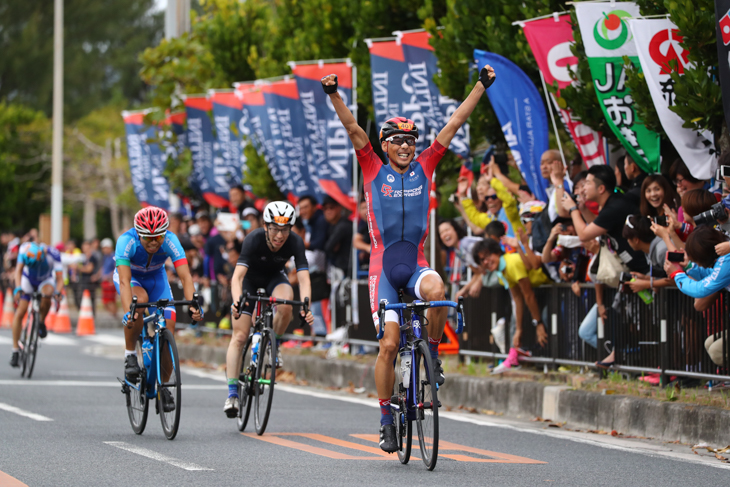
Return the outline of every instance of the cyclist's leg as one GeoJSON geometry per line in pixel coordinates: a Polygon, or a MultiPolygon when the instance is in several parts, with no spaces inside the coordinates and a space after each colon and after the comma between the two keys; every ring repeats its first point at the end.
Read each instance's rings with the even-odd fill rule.
{"type": "MultiPolygon", "coordinates": [[[[267,288],[267,292],[269,295],[279,299],[289,300],[293,300],[293,290],[286,276],[282,273],[268,283],[267,288]]],[[[276,305],[276,310],[273,321],[273,328],[277,338],[284,334],[288,325],[291,321],[292,315],[292,306],[288,305],[276,305]]]]}
{"type": "MultiPolygon", "coordinates": [[[[228,381],[228,397],[237,397],[238,377],[241,364],[243,350],[249,335],[252,322],[252,315],[254,308],[255,301],[245,303],[240,317],[232,320],[232,334],[227,351],[226,358],[226,373],[228,381]]],[[[255,294],[257,287],[257,283],[250,277],[244,277],[242,284],[242,294],[255,294]]]]}
{"type": "MultiPolygon", "coordinates": [[[[390,407],[390,399],[392,395],[395,378],[394,371],[394,364],[400,340],[398,321],[398,315],[393,309],[385,312],[385,321],[384,334],[379,343],[379,352],[375,367],[375,380],[381,412],[381,426],[393,423],[390,407]]],[[[378,310],[380,301],[385,299],[387,303],[398,303],[398,293],[388,281],[383,272],[382,265],[382,253],[371,255],[369,277],[369,292],[371,311],[377,333],[379,326],[378,310]]]]}
{"type": "MultiPolygon", "coordinates": [[[[408,293],[415,296],[419,299],[426,301],[436,301],[445,299],[445,289],[444,284],[439,274],[426,266],[420,264],[425,264],[425,258],[423,262],[419,262],[419,267],[409,281],[407,288],[408,293]]],[[[448,307],[436,307],[428,309],[426,317],[428,321],[427,330],[431,354],[434,359],[438,357],[438,348],[445,326],[446,319],[448,311],[448,307]]]]}
{"type": "Polygon", "coordinates": [[[21,278],[21,286],[20,297],[16,311],[13,320],[13,329],[12,333],[13,345],[13,351],[18,351],[18,342],[20,338],[23,324],[23,318],[27,312],[32,293],[35,292],[35,288],[27,277],[24,274],[21,278]]]}
{"type": "MultiPolygon", "coordinates": [[[[161,300],[173,300],[172,292],[169,283],[164,267],[158,272],[148,277],[138,280],[142,287],[147,292],[148,298],[147,302],[155,302],[161,300]]],[[[163,382],[168,382],[170,376],[173,371],[169,348],[163,348],[160,355],[163,382]]],[[[169,306],[164,310],[164,314],[166,321],[166,327],[171,331],[174,337],[176,321],[176,311],[174,306],[169,306]]]]}
{"type": "MultiPolygon", "coordinates": [[[[138,311],[138,320],[135,320],[131,328],[124,327],[125,343],[125,349],[128,354],[134,354],[138,337],[142,331],[143,321],[143,311],[138,311]]],[[[139,279],[132,277],[131,282],[133,296],[137,296],[138,303],[145,303],[149,302],[149,296],[139,279]]],[[[120,294],[118,273],[115,271],[113,278],[117,294],[120,294]]],[[[123,310],[124,314],[130,310],[123,310]]]]}
{"type": "Polygon", "coordinates": [[[39,288],[43,296],[40,303],[40,317],[41,323],[44,323],[51,306],[51,301],[53,294],[56,290],[55,285],[55,279],[56,278],[52,277],[40,284],[39,288]]]}

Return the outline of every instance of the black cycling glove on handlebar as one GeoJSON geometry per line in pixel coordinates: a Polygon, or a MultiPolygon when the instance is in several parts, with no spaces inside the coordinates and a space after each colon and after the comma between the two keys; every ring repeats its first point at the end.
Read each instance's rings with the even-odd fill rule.
{"type": "Polygon", "coordinates": [[[487,89],[491,86],[496,79],[496,74],[494,78],[490,79],[488,75],[489,73],[485,66],[481,69],[479,77],[479,81],[484,85],[485,89],[487,89]]]}
{"type": "Polygon", "coordinates": [[[321,81],[324,91],[327,94],[333,94],[337,92],[338,86],[338,80],[336,75],[335,74],[334,85],[325,85],[324,82],[324,76],[321,81]]]}

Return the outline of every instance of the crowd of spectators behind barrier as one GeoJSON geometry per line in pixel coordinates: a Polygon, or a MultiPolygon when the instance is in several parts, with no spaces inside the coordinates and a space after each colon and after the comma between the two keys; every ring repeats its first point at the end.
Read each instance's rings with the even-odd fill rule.
{"type": "MultiPolygon", "coordinates": [[[[577,334],[589,347],[597,347],[597,318],[606,319],[616,306],[603,300],[605,286],[620,286],[623,293],[638,293],[646,301],[662,288],[679,284],[680,290],[696,299],[696,310],[707,309],[730,282],[730,262],[723,257],[729,253],[727,209],[718,221],[698,226],[693,219],[726,197],[729,180],[700,181],[693,177],[681,159],[674,160],[665,173],[648,175],[628,156],[620,157],[614,167],[596,165],[586,170],[579,159],[564,165],[559,151],[549,150],[542,155],[540,170],[548,185],[548,201],[539,201],[523,180],[511,155],[494,155],[482,165],[476,181],[460,176],[455,194],[449,198],[462,218],[439,220],[437,227],[438,265],[453,299],[464,296],[481,299],[494,287],[508,288],[513,306],[509,324],[502,319],[491,334],[507,358],[494,372],[518,365],[526,334],[532,334],[537,347],[547,346],[546,312],[538,303],[533,288],[556,283],[569,284],[577,296],[583,283],[595,284],[597,302],[586,314],[577,334]],[[664,262],[668,251],[685,252],[680,264],[664,262]],[[529,330],[522,327],[525,308],[535,326],[529,330]],[[509,325],[511,344],[499,339],[509,325]],[[692,285],[693,280],[704,280],[701,285],[692,285]]],[[[203,207],[188,216],[172,212],[169,229],[181,240],[196,287],[205,300],[207,320],[222,328],[230,327],[229,304],[238,297],[230,295],[230,282],[244,238],[262,226],[261,205],[241,185],[229,189],[230,207],[212,215],[203,207]]],[[[367,277],[370,246],[365,201],[360,202],[356,215],[351,215],[334,199],[326,196],[320,205],[313,196],[302,196],[297,203],[298,217],[294,231],[304,239],[312,279],[314,324],[310,333],[322,336],[332,330],[329,308],[339,285],[347,279],[367,277]],[[352,276],[352,257],[357,258],[356,276],[352,276]],[[357,220],[357,232],[353,235],[353,219],[357,220]]],[[[64,276],[78,308],[84,290],[90,290],[95,310],[98,292],[106,311],[117,318],[119,313],[114,285],[114,241],[93,239],[80,244],[70,240],[63,245],[64,276]]],[[[20,243],[38,238],[34,229],[20,237],[10,232],[2,233],[3,285],[13,287],[12,274],[20,243]]],[[[611,367],[616,361],[614,352],[607,350],[596,366],[611,367]]],[[[179,282],[171,265],[167,269],[172,287],[179,282]]],[[[730,157],[725,153],[718,163],[730,166],[730,157]]],[[[292,284],[296,284],[296,272],[289,273],[292,284]]]]}

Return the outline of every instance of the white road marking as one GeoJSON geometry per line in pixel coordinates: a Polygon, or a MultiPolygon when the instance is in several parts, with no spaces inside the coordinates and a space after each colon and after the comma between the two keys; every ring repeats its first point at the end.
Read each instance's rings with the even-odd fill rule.
{"type": "Polygon", "coordinates": [[[4,410],[18,415],[32,419],[38,421],[52,421],[54,420],[45,416],[27,411],[4,403],[0,403],[0,410],[4,410]]]}
{"type": "Polygon", "coordinates": [[[145,448],[140,447],[128,444],[124,442],[113,441],[103,442],[108,445],[158,461],[189,471],[212,471],[213,469],[202,467],[196,464],[182,461],[145,448]]]}
{"type": "Polygon", "coordinates": [[[4,345],[6,344],[11,345],[12,343],[12,339],[9,337],[4,336],[0,336],[0,344],[4,345]]]}
{"type": "MultiPolygon", "coordinates": [[[[121,387],[120,381],[88,381],[58,380],[33,381],[25,380],[0,380],[0,385],[9,386],[41,386],[46,387],[50,386],[73,387],[121,387]]],[[[183,391],[188,390],[221,390],[220,385],[204,384],[182,384],[183,391]]]]}
{"type": "Polygon", "coordinates": [[[78,339],[70,336],[60,335],[54,333],[49,333],[45,338],[38,340],[41,345],[67,346],[71,346],[78,345],[79,343],[78,339]]]}
{"type": "Polygon", "coordinates": [[[124,346],[125,343],[124,338],[120,331],[120,335],[103,334],[86,336],[85,339],[91,341],[104,345],[117,346],[124,346]]]}

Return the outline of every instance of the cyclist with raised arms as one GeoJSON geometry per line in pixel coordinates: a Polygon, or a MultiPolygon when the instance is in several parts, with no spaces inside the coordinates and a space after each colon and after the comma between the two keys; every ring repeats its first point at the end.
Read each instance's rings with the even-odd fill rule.
{"type": "MultiPolygon", "coordinates": [[[[291,204],[283,201],[269,202],[263,211],[264,227],[256,229],[244,239],[237,265],[231,280],[231,289],[234,300],[245,293],[254,294],[261,288],[270,296],[280,299],[293,300],[293,290],[286,273],[285,266],[292,256],[294,257],[299,287],[300,299],[311,298],[311,286],[303,239],[290,231],[296,220],[295,210],[291,204]]],[[[243,349],[249,336],[254,306],[254,301],[246,302],[240,314],[234,303],[231,308],[233,318],[233,333],[227,352],[226,360],[228,383],[228,396],[224,405],[224,411],[228,418],[236,418],[239,407],[238,384],[238,373],[243,349]]],[[[273,321],[273,328],[277,338],[277,369],[283,365],[280,349],[280,339],[292,318],[292,307],[288,305],[277,305],[273,321]]],[[[309,311],[304,318],[311,325],[315,319],[309,311]]]]}
{"type": "MultiPolygon", "coordinates": [[[[122,302],[122,309],[129,310],[134,296],[138,297],[138,303],[155,302],[164,299],[173,300],[172,294],[165,269],[166,259],[171,258],[177,274],[183,285],[185,300],[192,300],[195,289],[187,260],[178,237],[168,230],[169,222],[167,212],[157,207],[146,207],[137,212],[134,218],[134,227],[120,236],[117,242],[115,253],[116,268],[112,279],[122,302]]],[[[125,375],[128,381],[135,383],[141,371],[137,359],[135,347],[143,325],[143,312],[138,310],[132,318],[128,310],[123,317],[125,340],[125,375]]],[[[175,406],[172,394],[166,387],[161,390],[163,409],[167,412],[173,411],[175,406]]],[[[170,306],[165,309],[166,326],[174,335],[176,320],[175,306],[170,306]]],[[[171,371],[169,350],[163,350],[163,368],[169,377],[162,377],[163,381],[168,381],[171,371]]],[[[203,310],[190,308],[188,311],[193,320],[199,321],[203,319],[203,310]]]]}
{"type": "MultiPolygon", "coordinates": [[[[426,301],[441,300],[445,298],[443,281],[435,271],[429,268],[423,252],[423,246],[428,230],[428,215],[431,178],[436,166],[445,153],[457,131],[467,120],[485,91],[495,80],[494,69],[487,65],[481,69],[479,79],[469,95],[454,113],[428,149],[415,159],[415,143],[420,134],[414,122],[403,117],[395,117],[386,121],[381,128],[379,137],[382,150],[387,155],[387,165],[376,155],[365,131],[359,126],[337,91],[337,78],[334,74],[322,78],[322,84],[351,140],[363,173],[371,244],[370,268],[368,282],[371,310],[376,329],[379,325],[378,310],[379,302],[394,303],[399,301],[398,290],[403,289],[409,294],[426,301]]],[[[380,447],[387,452],[395,452],[398,447],[390,404],[394,381],[394,365],[400,337],[397,312],[390,310],[385,313],[386,324],[375,368],[375,379],[381,412],[380,447]]],[[[427,313],[429,346],[434,362],[434,375],[439,385],[444,383],[443,370],[438,355],[438,347],[445,326],[447,307],[430,308],[427,313]]]]}
{"type": "Polygon", "coordinates": [[[58,294],[63,293],[63,268],[61,262],[61,255],[57,249],[33,242],[26,242],[19,248],[15,274],[16,287],[13,294],[18,304],[13,320],[11,367],[19,367],[19,352],[18,343],[21,334],[23,317],[27,312],[31,296],[35,292],[40,291],[43,296],[40,303],[40,321],[38,331],[38,336],[43,339],[47,334],[45,323],[45,318],[51,306],[51,298],[54,292],[58,294]]]}

